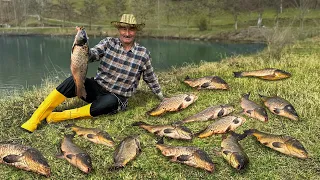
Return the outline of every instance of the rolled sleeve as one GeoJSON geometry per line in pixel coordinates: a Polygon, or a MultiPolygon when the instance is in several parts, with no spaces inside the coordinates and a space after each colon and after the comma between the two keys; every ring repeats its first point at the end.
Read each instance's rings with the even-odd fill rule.
{"type": "Polygon", "coordinates": [[[143,74],[143,80],[147,83],[149,87],[153,92],[153,93],[157,95],[161,93],[161,88],[159,84],[158,79],[154,72],[153,68],[151,64],[151,56],[146,62],[145,66],[145,70],[143,74]]]}

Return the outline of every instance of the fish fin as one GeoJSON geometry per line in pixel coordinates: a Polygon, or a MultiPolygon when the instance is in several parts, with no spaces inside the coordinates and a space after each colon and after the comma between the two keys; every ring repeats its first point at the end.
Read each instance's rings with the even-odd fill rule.
{"type": "Polygon", "coordinates": [[[182,110],[183,104],[182,102],[177,109],[177,111],[182,110]]]}
{"type": "Polygon", "coordinates": [[[202,88],[206,88],[210,86],[210,84],[211,83],[207,82],[203,84],[199,87],[202,88]]]}
{"type": "Polygon", "coordinates": [[[171,133],[175,131],[172,129],[164,129],[164,131],[162,132],[167,133],[171,133]]]}
{"type": "Polygon", "coordinates": [[[70,128],[74,126],[74,123],[69,124],[65,125],[65,128],[70,128]]]}
{"type": "Polygon", "coordinates": [[[177,160],[180,161],[188,161],[191,157],[191,155],[181,155],[177,157],[177,160]]]}
{"type": "Polygon", "coordinates": [[[191,78],[187,75],[184,80],[189,80],[191,78]]]}
{"type": "Polygon", "coordinates": [[[236,137],[239,141],[247,137],[247,134],[246,133],[240,134],[239,134],[235,132],[232,131],[230,132],[232,136],[236,137]]]}
{"type": "Polygon", "coordinates": [[[249,93],[243,94],[243,98],[248,99],[249,99],[250,93],[251,92],[247,92],[249,93]]]}
{"type": "Polygon", "coordinates": [[[246,135],[251,135],[257,131],[256,129],[247,129],[249,130],[245,130],[244,133],[246,135]]]}
{"type": "Polygon", "coordinates": [[[21,161],[19,159],[23,156],[15,155],[8,155],[4,157],[3,156],[3,161],[7,163],[13,163],[21,161]]]}
{"type": "Polygon", "coordinates": [[[162,136],[157,142],[157,144],[164,144],[164,138],[162,136]]]}
{"type": "Polygon", "coordinates": [[[219,112],[217,116],[220,117],[222,117],[223,116],[225,112],[223,108],[219,111],[219,112]]]}
{"type": "Polygon", "coordinates": [[[60,153],[55,156],[55,157],[60,159],[64,159],[63,152],[60,152],[60,153]]]}
{"type": "Polygon", "coordinates": [[[268,97],[260,94],[258,94],[259,96],[262,100],[262,101],[266,101],[268,97]]]}
{"type": "Polygon", "coordinates": [[[272,145],[273,147],[278,148],[282,148],[284,145],[284,143],[278,142],[273,142],[272,145]]]}
{"type": "Polygon", "coordinates": [[[149,125],[147,123],[140,121],[132,123],[132,126],[138,126],[145,125],[149,125]]]}
{"type": "Polygon", "coordinates": [[[121,169],[125,167],[122,165],[114,165],[108,168],[109,171],[116,171],[121,169]]]}
{"type": "Polygon", "coordinates": [[[87,136],[86,137],[90,139],[92,139],[97,135],[91,134],[87,134],[87,136]]]}
{"type": "Polygon", "coordinates": [[[221,152],[223,153],[222,154],[228,155],[228,154],[233,152],[226,150],[221,152]]]}
{"type": "Polygon", "coordinates": [[[279,114],[281,112],[280,109],[276,108],[274,108],[273,111],[274,113],[279,114]]]}
{"type": "Polygon", "coordinates": [[[72,159],[75,155],[71,154],[67,154],[66,156],[68,159],[72,159]]]}
{"type": "Polygon", "coordinates": [[[251,113],[254,111],[252,110],[248,110],[245,112],[251,115],[251,113]]]}
{"type": "Polygon", "coordinates": [[[242,77],[242,72],[232,72],[234,73],[234,77],[239,78],[237,77],[242,77]]]}
{"type": "Polygon", "coordinates": [[[228,127],[225,131],[225,132],[229,132],[231,129],[231,125],[229,126],[228,127]]]}
{"type": "Polygon", "coordinates": [[[174,127],[179,126],[180,126],[184,124],[184,122],[182,121],[175,121],[177,122],[173,122],[172,125],[172,126],[176,126],[174,127]]]}

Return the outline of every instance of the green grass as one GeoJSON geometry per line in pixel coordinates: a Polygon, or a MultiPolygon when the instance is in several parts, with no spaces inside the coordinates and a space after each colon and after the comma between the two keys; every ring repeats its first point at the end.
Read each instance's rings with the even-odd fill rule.
{"type": "MultiPolygon", "coordinates": [[[[165,96],[171,96],[181,93],[195,93],[200,97],[194,104],[182,111],[170,113],[160,117],[149,117],[145,113],[160,103],[142,81],[138,93],[130,99],[128,110],[114,115],[104,115],[92,119],[78,120],[71,120],[54,124],[47,124],[43,121],[36,131],[30,134],[22,130],[20,126],[28,119],[43,100],[61,81],[51,81],[50,78],[41,86],[7,98],[0,101],[1,113],[0,112],[1,141],[13,141],[36,148],[41,151],[48,161],[52,170],[51,179],[318,179],[320,175],[320,124],[318,118],[320,114],[319,98],[320,92],[319,84],[320,68],[319,58],[320,52],[320,37],[298,42],[284,49],[280,60],[268,59],[265,53],[252,56],[242,56],[230,58],[217,63],[203,63],[199,65],[189,65],[185,67],[158,74],[165,96]],[[235,105],[237,113],[241,110],[239,102],[241,95],[251,91],[251,100],[261,103],[257,93],[270,96],[277,95],[286,99],[294,106],[302,120],[295,122],[268,112],[269,122],[265,123],[246,117],[247,121],[235,131],[241,133],[248,128],[256,128],[262,131],[277,134],[284,134],[294,137],[300,141],[310,154],[310,159],[303,160],[288,156],[263,146],[250,136],[240,142],[250,159],[249,165],[243,172],[238,172],[228,165],[222,157],[217,155],[214,151],[220,148],[221,134],[203,139],[196,138],[190,142],[164,139],[166,144],[177,145],[196,146],[206,151],[212,159],[217,170],[211,175],[203,170],[172,162],[155,148],[156,139],[154,135],[131,125],[134,121],[144,121],[151,124],[167,124],[177,121],[194,114],[212,105],[231,103],[235,105]],[[139,134],[142,145],[142,153],[122,170],[114,172],[106,171],[114,163],[112,158],[114,149],[91,143],[75,136],[74,142],[89,153],[92,158],[94,171],[88,175],[83,174],[80,170],[72,166],[65,160],[54,158],[59,151],[59,143],[65,133],[71,133],[64,126],[70,123],[74,123],[80,126],[100,128],[107,131],[115,140],[117,144],[128,135],[139,134]],[[232,88],[228,91],[198,91],[187,86],[182,81],[186,75],[193,77],[200,77],[208,75],[216,75],[222,77],[232,88]],[[236,71],[260,69],[270,67],[278,68],[292,73],[292,77],[282,81],[268,81],[252,78],[234,78],[232,72],[236,71]]],[[[4,165],[0,165],[0,177],[6,177],[6,179],[45,179],[42,176],[4,165]]],[[[84,105],[82,101],[75,99],[69,99],[55,109],[59,111],[84,105]]],[[[201,123],[191,123],[186,125],[195,133],[212,122],[203,122],[201,123]]]]}

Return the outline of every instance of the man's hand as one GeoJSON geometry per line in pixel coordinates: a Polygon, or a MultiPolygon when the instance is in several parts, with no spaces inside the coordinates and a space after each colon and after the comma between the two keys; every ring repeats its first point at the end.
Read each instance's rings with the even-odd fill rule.
{"type": "Polygon", "coordinates": [[[163,100],[164,98],[163,94],[161,93],[163,92],[161,92],[157,94],[157,96],[159,100],[163,100]]]}

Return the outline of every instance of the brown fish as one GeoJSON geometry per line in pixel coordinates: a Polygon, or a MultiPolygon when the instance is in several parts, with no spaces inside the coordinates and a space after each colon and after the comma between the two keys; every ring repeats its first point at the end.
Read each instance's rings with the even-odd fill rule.
{"type": "Polygon", "coordinates": [[[287,78],[291,77],[291,74],[282,70],[281,70],[274,68],[267,68],[263,69],[250,71],[236,72],[232,72],[234,73],[234,77],[255,77],[266,80],[278,80],[287,78]]]}
{"type": "Polygon", "coordinates": [[[265,106],[274,114],[281,116],[286,117],[292,120],[299,120],[299,117],[295,109],[292,105],[291,103],[290,103],[286,100],[282,98],[277,96],[269,97],[261,95],[260,96],[261,98],[264,103],[265,106]]]}
{"type": "Polygon", "coordinates": [[[252,129],[244,131],[244,134],[248,135],[252,135],[255,136],[260,143],[270,148],[290,156],[297,157],[303,159],[304,159],[308,158],[308,154],[306,150],[300,142],[294,138],[289,136],[281,135],[268,134],[268,133],[261,132],[255,129],[252,129]]]}
{"type": "Polygon", "coordinates": [[[71,52],[71,64],[70,66],[73,78],[75,82],[76,88],[76,93],[79,98],[84,97],[82,98],[86,98],[86,92],[85,87],[84,85],[88,67],[88,56],[89,52],[88,39],[86,32],[83,27],[77,27],[79,26],[76,27],[77,33],[75,37],[71,52]]]}
{"type": "Polygon", "coordinates": [[[169,137],[175,139],[191,140],[193,136],[191,130],[184,126],[174,125],[152,125],[139,121],[141,122],[136,122],[131,125],[136,126],[138,126],[148,131],[157,135],[157,136],[164,137],[162,136],[169,137]]]}
{"type": "Polygon", "coordinates": [[[107,146],[112,147],[114,146],[114,142],[112,138],[108,133],[97,128],[86,128],[71,124],[66,126],[66,127],[70,127],[77,135],[86,139],[94,143],[98,144],[102,144],[107,146]]]}
{"type": "Polygon", "coordinates": [[[240,103],[243,110],[243,113],[248,116],[259,120],[265,122],[269,121],[268,120],[268,116],[266,110],[261,106],[250,100],[249,99],[250,93],[246,94],[244,94],[241,99],[241,101],[240,103]]]}
{"type": "Polygon", "coordinates": [[[87,174],[91,172],[92,168],[92,163],[91,158],[86,152],[81,149],[75,144],[72,141],[74,135],[68,134],[69,135],[65,135],[61,143],[61,154],[56,156],[58,158],[65,159],[70,163],[81,170],[83,172],[87,174]]]}
{"type": "Polygon", "coordinates": [[[122,168],[124,168],[126,164],[137,157],[141,152],[141,147],[140,142],[138,138],[138,136],[129,136],[122,140],[120,144],[116,149],[113,156],[114,161],[114,165],[108,170],[116,170],[122,168]]]}
{"type": "Polygon", "coordinates": [[[173,162],[177,162],[185,164],[194,167],[203,169],[211,173],[213,172],[215,168],[213,163],[211,159],[208,154],[204,151],[196,147],[173,146],[163,144],[163,139],[161,139],[156,145],[156,146],[161,152],[164,156],[171,157],[171,161],[173,162]]]}
{"type": "Polygon", "coordinates": [[[208,126],[208,127],[196,134],[199,138],[203,138],[208,137],[214,134],[219,134],[226,133],[230,131],[234,131],[237,127],[241,126],[246,120],[245,118],[238,116],[225,116],[216,121],[208,126]]]}
{"type": "Polygon", "coordinates": [[[225,105],[220,105],[212,106],[194,115],[190,116],[186,118],[181,121],[176,122],[177,124],[181,124],[186,123],[198,121],[204,121],[216,119],[227,115],[234,111],[234,107],[232,105],[224,104],[225,105]]]}
{"type": "Polygon", "coordinates": [[[184,81],[184,83],[185,83],[192,87],[197,87],[198,90],[203,89],[208,89],[221,90],[225,90],[229,89],[229,87],[228,85],[221,77],[217,76],[207,76],[199,78],[195,78],[193,79],[188,76],[187,76],[184,81]]]}
{"type": "Polygon", "coordinates": [[[164,98],[160,104],[155,108],[148,112],[150,116],[158,116],[163,114],[167,112],[178,111],[186,108],[198,99],[199,98],[195,95],[191,94],[180,94],[169,98],[164,98]]]}
{"type": "Polygon", "coordinates": [[[244,169],[247,165],[249,161],[249,159],[247,155],[239,143],[239,141],[243,139],[245,136],[240,135],[233,132],[232,132],[226,137],[224,137],[221,143],[221,153],[225,160],[234,168],[238,170],[240,170],[244,169]]]}
{"type": "Polygon", "coordinates": [[[0,163],[1,163],[13,166],[23,170],[30,171],[43,175],[47,177],[50,177],[51,172],[50,167],[47,161],[43,156],[38,150],[31,147],[26,146],[18,144],[2,143],[4,144],[0,144],[0,163]]]}

